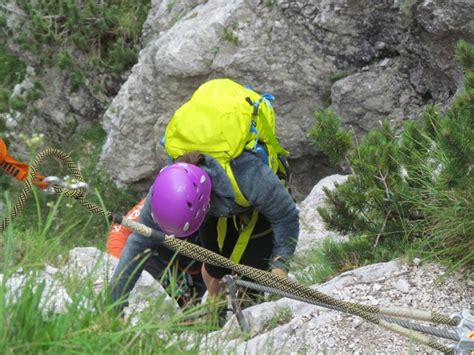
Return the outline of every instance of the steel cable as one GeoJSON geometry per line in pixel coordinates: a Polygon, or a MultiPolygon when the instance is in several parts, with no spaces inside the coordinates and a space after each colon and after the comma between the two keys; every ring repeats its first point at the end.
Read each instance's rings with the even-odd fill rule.
{"type": "MultiPolygon", "coordinates": [[[[445,329],[440,329],[423,325],[400,319],[386,316],[382,314],[376,314],[377,317],[386,321],[397,324],[405,328],[436,336],[455,341],[459,341],[460,339],[459,335],[455,332],[451,332],[445,329]]],[[[289,298],[303,302],[338,311],[344,312],[342,309],[336,306],[308,300],[301,297],[295,296],[290,293],[277,289],[264,286],[245,280],[235,280],[236,285],[262,292],[265,292],[289,298]]]]}

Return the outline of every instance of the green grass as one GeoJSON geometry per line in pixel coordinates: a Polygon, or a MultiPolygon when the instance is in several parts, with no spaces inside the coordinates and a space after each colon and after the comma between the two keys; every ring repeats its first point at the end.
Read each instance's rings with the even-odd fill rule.
{"type": "Polygon", "coordinates": [[[274,6],[274,0],[264,0],[264,2],[263,2],[266,7],[271,8],[274,6]]]}
{"type": "Polygon", "coordinates": [[[398,257],[408,257],[412,249],[411,245],[407,243],[401,243],[396,240],[392,240],[392,243],[384,243],[383,245],[375,247],[371,239],[360,235],[355,236],[344,242],[336,241],[330,238],[324,239],[322,243],[306,253],[303,257],[295,258],[291,266],[291,270],[295,275],[296,279],[301,283],[308,286],[325,282],[343,272],[351,270],[371,264],[389,261],[398,257]]]}
{"type": "Polygon", "coordinates": [[[413,229],[420,235],[415,239],[414,248],[422,259],[439,261],[446,265],[449,271],[464,269],[470,277],[474,277],[473,261],[474,257],[474,211],[474,189],[467,187],[463,189],[446,190],[438,179],[424,179],[428,175],[435,176],[433,167],[431,163],[435,161],[445,166],[448,164],[447,157],[439,150],[434,152],[436,159],[418,164],[419,174],[415,177],[417,194],[404,196],[421,213],[420,219],[413,229]]]}
{"type": "MultiPolygon", "coordinates": [[[[0,237],[0,264],[4,282],[10,273],[21,268],[28,273],[33,273],[26,283],[25,290],[14,305],[8,301],[6,283],[0,284],[0,311],[2,315],[2,326],[0,330],[0,352],[5,354],[22,353],[51,353],[60,351],[66,353],[152,353],[198,353],[197,348],[208,333],[216,328],[218,307],[211,303],[201,306],[188,306],[180,312],[173,311],[161,298],[156,300],[139,316],[141,320],[136,325],[126,324],[113,312],[114,305],[109,303],[106,292],[97,295],[93,294],[94,277],[90,275],[84,279],[82,274],[59,278],[73,301],[68,307],[66,314],[42,314],[38,306],[40,298],[45,291],[43,285],[35,280],[34,273],[41,272],[47,263],[60,269],[68,261],[68,251],[75,247],[93,245],[103,250],[110,224],[103,217],[92,215],[72,199],[56,195],[48,196],[35,189],[23,212],[0,237]],[[88,299],[94,309],[83,309],[84,299],[88,299]],[[195,346],[188,345],[190,333],[195,340],[195,346]]],[[[99,205],[103,202],[110,202],[107,208],[124,213],[136,202],[138,197],[115,187],[109,180],[98,171],[96,165],[106,133],[97,125],[92,125],[87,129],[79,132],[70,143],[69,153],[80,166],[85,178],[98,190],[93,190],[87,198],[99,205]]],[[[41,169],[62,176],[66,171],[55,162],[49,160],[41,169]]],[[[9,206],[16,197],[21,184],[15,184],[2,198],[9,206]]],[[[175,287],[178,275],[172,274],[168,294],[173,295],[181,290],[175,287]]],[[[35,155],[34,148],[31,154],[35,155]]]]}
{"type": "MultiPolygon", "coordinates": [[[[63,208],[64,198],[60,198],[49,209],[44,220],[38,219],[31,222],[27,232],[18,231],[18,222],[12,223],[6,231],[2,233],[1,260],[3,278],[0,284],[0,312],[1,316],[0,339],[0,353],[5,354],[28,353],[92,353],[96,354],[129,353],[153,354],[158,353],[196,353],[205,334],[214,329],[217,319],[214,311],[217,307],[210,303],[203,306],[190,306],[178,311],[161,297],[153,300],[145,311],[139,314],[130,316],[129,320],[121,319],[114,310],[115,304],[110,303],[106,289],[98,294],[94,293],[94,270],[86,276],[76,275],[56,277],[56,281],[63,285],[71,299],[64,313],[54,313],[40,308],[41,299],[47,300],[53,296],[45,287],[45,283],[38,278],[46,262],[60,268],[67,260],[67,253],[74,240],[67,240],[67,227],[62,224],[57,217],[63,208]],[[8,287],[6,281],[20,266],[26,272],[22,290],[13,292],[8,287]],[[189,345],[189,334],[193,335],[194,345],[189,345]],[[133,324],[128,321],[137,316],[139,321],[133,324]],[[185,325],[184,321],[194,320],[195,323],[185,325]]],[[[10,203],[7,193],[6,198],[8,207],[10,203]]]]}
{"type": "Polygon", "coordinates": [[[0,88],[12,89],[15,84],[21,82],[25,76],[26,70],[26,66],[15,56],[7,52],[4,46],[0,44],[0,88]]]}
{"type": "Polygon", "coordinates": [[[274,315],[266,322],[264,323],[262,328],[267,332],[281,325],[288,323],[293,317],[293,313],[291,309],[287,307],[277,307],[274,311],[274,315]]]}
{"type": "Polygon", "coordinates": [[[348,72],[337,72],[332,74],[331,73],[330,80],[333,84],[334,83],[337,81],[342,79],[350,75],[350,73],[348,72]]]}
{"type": "MultiPolygon", "coordinates": [[[[73,199],[67,198],[60,198],[56,195],[49,196],[35,188],[35,194],[30,197],[17,220],[16,231],[19,239],[18,250],[18,255],[26,254],[21,250],[31,244],[45,242],[44,255],[41,247],[37,247],[38,257],[49,255],[48,251],[49,247],[52,254],[59,248],[70,248],[74,246],[89,245],[104,247],[108,230],[108,222],[98,216],[94,216],[73,199]],[[28,236],[42,230],[48,224],[48,232],[36,234],[42,238],[38,238],[34,243],[28,236]],[[57,240],[49,240],[58,235],[62,236],[57,240]],[[54,211],[54,219],[50,216],[54,211]]],[[[119,213],[125,213],[143,196],[118,187],[102,172],[97,167],[101,150],[106,134],[97,123],[76,133],[66,146],[57,147],[68,153],[80,168],[82,174],[91,187],[91,191],[87,196],[88,200],[100,206],[104,203],[107,209],[119,213]]],[[[53,159],[44,161],[40,168],[40,172],[46,176],[52,175],[63,177],[71,174],[71,172],[53,159]]],[[[23,187],[21,183],[9,178],[8,183],[4,182],[6,188],[13,203],[17,199],[19,192],[23,187]]],[[[40,149],[33,146],[30,152],[32,159],[40,149]]]]}
{"type": "Polygon", "coordinates": [[[20,98],[10,98],[14,86],[23,80],[26,72],[26,66],[15,56],[8,52],[0,40],[0,113],[6,112],[11,108],[20,110],[24,109],[24,101],[20,98]]]}
{"type": "MultiPolygon", "coordinates": [[[[21,81],[25,75],[26,67],[13,55],[7,51],[7,39],[17,44],[21,50],[37,57],[39,64],[35,68],[39,73],[43,69],[56,66],[63,70],[70,78],[71,90],[76,91],[85,86],[88,81],[94,86],[101,86],[101,92],[106,90],[99,75],[108,75],[119,81],[122,73],[132,67],[137,62],[137,54],[140,48],[140,37],[143,24],[148,14],[151,0],[110,0],[98,2],[94,0],[77,1],[73,0],[41,1],[16,0],[16,4],[25,15],[21,24],[16,28],[7,28],[5,18],[0,17],[0,89],[12,89],[13,85],[21,81]]],[[[8,101],[3,93],[0,97],[0,112],[8,111],[8,101]]],[[[22,111],[28,106],[13,100],[11,104],[13,110],[22,111]]]]}
{"type": "Polygon", "coordinates": [[[33,273],[26,281],[21,293],[16,293],[16,303],[12,302],[5,284],[0,285],[0,312],[2,316],[2,327],[0,327],[0,353],[5,354],[30,353],[90,353],[99,354],[122,353],[137,353],[146,354],[196,352],[199,342],[199,333],[203,331],[203,325],[194,327],[179,327],[180,322],[197,315],[200,309],[188,309],[181,313],[173,310],[161,299],[155,300],[134,325],[121,319],[113,310],[114,304],[109,303],[105,293],[94,296],[92,282],[83,281],[79,292],[70,293],[72,301],[67,308],[66,313],[58,314],[41,311],[40,299],[50,297],[45,288],[45,284],[36,280],[33,273]],[[187,338],[183,331],[196,332],[196,344],[189,349],[187,338]]]}

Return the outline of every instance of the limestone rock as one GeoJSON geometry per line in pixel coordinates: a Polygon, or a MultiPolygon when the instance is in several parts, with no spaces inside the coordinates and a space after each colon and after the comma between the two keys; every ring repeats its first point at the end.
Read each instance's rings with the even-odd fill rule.
{"type": "MultiPolygon", "coordinates": [[[[65,281],[90,282],[95,295],[104,290],[108,283],[118,262],[118,259],[93,247],[74,248],[70,251],[67,264],[59,269],[46,264],[44,272],[25,274],[20,270],[13,274],[5,281],[7,292],[6,298],[12,302],[16,302],[26,287],[35,291],[39,285],[44,282],[44,289],[41,296],[40,307],[45,316],[49,313],[64,313],[73,301],[65,286],[65,281]]],[[[129,298],[129,305],[125,310],[125,315],[133,315],[132,322],[136,322],[139,313],[144,311],[152,301],[162,298],[165,293],[164,302],[169,308],[179,309],[177,302],[166,295],[163,288],[148,272],[144,271],[138,280],[129,298]]],[[[83,297],[80,304],[87,309],[93,310],[92,301],[83,297]]],[[[4,276],[0,274],[0,283],[4,276]]],[[[157,315],[158,320],[164,315],[157,315]]]]}
{"type": "MultiPolygon", "coordinates": [[[[39,273],[30,273],[26,274],[16,273],[9,276],[9,278],[5,281],[5,285],[7,292],[4,299],[8,302],[16,303],[24,292],[25,288],[34,292],[38,292],[40,286],[43,288],[40,301],[39,306],[44,316],[47,316],[48,313],[63,313],[67,311],[68,305],[72,303],[72,300],[68,293],[59,281],[54,279],[46,272],[39,273]]],[[[0,280],[3,280],[3,275],[1,275],[0,280]]]]}
{"type": "Polygon", "coordinates": [[[301,255],[310,249],[315,247],[316,243],[327,237],[331,237],[335,239],[343,239],[343,237],[338,235],[335,233],[327,230],[317,210],[318,207],[323,207],[325,203],[325,195],[322,189],[327,188],[332,191],[337,184],[342,184],[346,181],[348,176],[340,175],[332,175],[320,180],[314,187],[304,201],[299,204],[300,216],[300,226],[301,230],[296,250],[296,256],[301,255]]]}
{"type": "Polygon", "coordinates": [[[428,0],[410,8],[405,2],[365,0],[361,2],[344,2],[335,0],[263,1],[188,0],[179,2],[154,0],[144,28],[145,49],[141,51],[138,63],[103,118],[108,137],[102,153],[102,164],[118,184],[146,184],[165,162],[166,156],[158,143],[172,114],[200,84],[214,77],[227,77],[275,94],[278,119],[277,133],[292,155],[291,164],[295,173],[294,189],[299,200],[308,194],[317,180],[338,170],[311,147],[306,132],[313,122],[314,111],[330,104],[346,123],[362,133],[377,125],[379,121],[388,117],[399,127],[401,120],[414,117],[428,104],[437,103],[443,108],[450,102],[460,86],[461,73],[454,60],[454,45],[459,38],[473,39],[468,20],[474,16],[471,1],[465,0],[452,2],[428,0]]]}
{"type": "MultiPolygon", "coordinates": [[[[254,354],[269,353],[296,353],[301,352],[307,354],[338,353],[404,353],[408,351],[432,353],[432,349],[414,342],[409,339],[362,320],[358,317],[289,299],[283,298],[277,301],[257,305],[244,310],[244,315],[251,320],[251,338],[246,340],[239,333],[236,321],[230,320],[222,330],[210,334],[207,339],[213,345],[208,349],[218,349],[223,352],[254,354]],[[282,307],[290,309],[293,315],[292,319],[268,330],[261,324],[276,314],[276,310],[282,307]],[[233,329],[232,336],[228,337],[230,329],[233,329]]],[[[448,278],[439,284],[440,276],[446,271],[442,266],[435,264],[424,264],[415,268],[396,261],[359,268],[343,274],[321,285],[316,285],[312,287],[336,298],[352,302],[368,304],[375,304],[385,307],[406,306],[448,314],[473,307],[474,289],[465,278],[448,278]],[[410,283],[410,289],[408,293],[398,290],[395,284],[410,283]],[[369,294],[376,285],[379,291],[374,297],[369,294]]]]}
{"type": "Polygon", "coordinates": [[[414,118],[418,117],[423,106],[421,98],[410,84],[406,68],[409,63],[398,58],[386,59],[362,72],[356,73],[338,81],[333,85],[331,94],[333,110],[342,118],[345,125],[354,128],[356,132],[362,132],[367,133],[371,128],[380,127],[381,120],[390,119],[394,125],[400,127],[401,122],[406,118],[414,118]]]}
{"type": "MultiPolygon", "coordinates": [[[[76,278],[80,280],[88,279],[93,281],[94,292],[97,293],[104,289],[109,283],[112,277],[114,270],[118,263],[118,259],[93,247],[80,247],[72,249],[69,254],[68,262],[60,272],[67,278],[76,278]]],[[[144,310],[153,299],[159,299],[161,295],[165,293],[163,288],[147,271],[143,271],[130,295],[129,302],[129,312],[144,310]]],[[[172,304],[177,308],[177,303],[166,294],[165,302],[172,304]]]]}
{"type": "Polygon", "coordinates": [[[472,15],[474,11],[474,3],[469,0],[458,0],[451,2],[446,2],[439,0],[424,0],[417,8],[416,18],[419,23],[427,32],[440,36],[448,35],[451,33],[462,32],[469,33],[473,33],[472,24],[472,15]]]}
{"type": "Polygon", "coordinates": [[[410,289],[410,285],[406,280],[402,279],[400,279],[394,284],[395,288],[404,293],[408,293],[410,289]]]}

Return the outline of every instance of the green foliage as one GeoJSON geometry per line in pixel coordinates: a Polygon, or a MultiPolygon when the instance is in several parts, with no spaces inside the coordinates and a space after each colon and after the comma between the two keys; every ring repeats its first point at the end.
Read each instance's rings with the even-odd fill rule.
{"type": "Polygon", "coordinates": [[[80,89],[84,84],[86,79],[85,78],[81,71],[77,69],[76,69],[72,71],[71,76],[71,89],[72,91],[76,91],[80,89]]]}
{"type": "Polygon", "coordinates": [[[110,65],[111,69],[114,73],[119,74],[134,65],[137,61],[137,55],[135,50],[131,48],[127,47],[126,43],[121,40],[119,40],[112,45],[107,55],[107,61],[110,65]]]}
{"type": "Polygon", "coordinates": [[[65,50],[61,50],[63,51],[60,51],[57,57],[57,62],[59,67],[64,70],[73,68],[75,64],[72,56],[69,51],[65,50]]]}
{"type": "Polygon", "coordinates": [[[471,74],[473,69],[474,71],[474,47],[469,43],[463,40],[461,40],[458,44],[456,51],[456,57],[460,63],[465,69],[465,72],[471,72],[471,74]]]}
{"type": "Polygon", "coordinates": [[[19,111],[23,111],[26,109],[27,105],[26,100],[23,98],[19,96],[12,96],[9,101],[9,107],[13,110],[19,111]]]}
{"type": "Polygon", "coordinates": [[[26,66],[15,56],[7,52],[5,47],[0,42],[0,113],[8,112],[10,109],[18,111],[24,111],[27,107],[29,102],[31,102],[39,98],[40,94],[40,86],[36,82],[34,87],[26,92],[21,96],[16,95],[12,97],[12,91],[15,85],[19,83],[24,79],[26,72],[26,66]]]}
{"type": "MultiPolygon", "coordinates": [[[[66,145],[56,147],[69,153],[71,157],[79,166],[82,174],[93,190],[88,194],[87,199],[96,204],[101,206],[101,200],[105,201],[106,208],[123,214],[141,198],[135,193],[119,188],[101,171],[97,167],[102,146],[107,135],[98,123],[75,133],[66,145]]],[[[92,215],[75,201],[71,199],[62,199],[55,215],[52,233],[62,235],[61,244],[57,247],[70,248],[74,246],[95,244],[101,246],[105,245],[105,236],[108,231],[108,224],[102,219],[92,215]]],[[[52,210],[51,209],[55,204],[58,197],[38,193],[36,197],[36,205],[31,198],[18,218],[16,229],[18,235],[27,236],[35,233],[42,228],[44,222],[31,223],[34,221],[45,221],[52,210]]],[[[46,160],[40,167],[40,172],[45,176],[53,175],[62,177],[70,175],[70,171],[65,167],[52,160],[46,160]]],[[[16,196],[23,185],[14,183],[9,189],[12,195],[16,196]]],[[[37,148],[30,151],[31,159],[37,154],[37,148]]],[[[56,253],[58,249],[52,248],[56,253]]],[[[44,259],[38,256],[38,260],[44,259]]]]}
{"type": "Polygon", "coordinates": [[[79,1],[73,0],[35,1],[17,0],[17,5],[30,17],[30,24],[25,28],[11,33],[23,50],[32,51],[46,60],[52,57],[60,68],[71,72],[72,89],[76,90],[86,82],[83,78],[86,72],[92,79],[97,72],[111,71],[115,74],[120,74],[136,63],[138,46],[142,25],[146,18],[150,4],[150,0],[110,0],[98,2],[94,0],[79,1]],[[83,55],[94,58],[86,63],[76,61],[72,58],[83,55]]]}
{"type": "Polygon", "coordinates": [[[343,160],[345,156],[352,146],[353,136],[353,132],[349,131],[350,132],[345,131],[340,128],[340,120],[331,110],[327,109],[322,111],[317,112],[315,116],[315,125],[309,130],[309,134],[312,139],[312,142],[316,149],[324,151],[332,161],[337,162],[343,160]]]}
{"type": "Polygon", "coordinates": [[[19,61],[16,57],[6,52],[4,48],[0,46],[0,86],[7,88],[12,88],[13,85],[23,80],[25,73],[25,65],[19,61]]]}
{"type": "Polygon", "coordinates": [[[336,72],[338,73],[333,73],[330,78],[331,82],[334,83],[337,81],[342,79],[351,74],[347,72],[336,72]]]}
{"type": "Polygon", "coordinates": [[[8,89],[0,88],[0,113],[8,112],[9,108],[9,99],[11,94],[9,90],[8,89]]]}
{"type": "Polygon", "coordinates": [[[292,263],[291,270],[299,282],[308,286],[325,282],[342,272],[365,266],[374,263],[383,262],[391,260],[395,257],[402,255],[408,246],[404,243],[392,240],[388,240],[377,248],[373,248],[373,243],[370,237],[362,235],[354,235],[346,241],[337,241],[330,237],[323,240],[323,242],[312,250],[307,252],[304,257],[295,259],[292,263]]]}
{"type": "Polygon", "coordinates": [[[265,331],[268,331],[273,329],[279,326],[289,322],[292,318],[293,317],[293,313],[291,309],[287,307],[278,307],[274,310],[274,314],[272,318],[271,318],[266,322],[262,326],[265,331]]]}
{"type": "Polygon", "coordinates": [[[0,28],[6,27],[7,25],[7,20],[6,16],[2,15],[0,15],[0,28]]]}
{"type": "Polygon", "coordinates": [[[344,233],[367,236],[373,246],[407,240],[415,241],[425,255],[452,262],[452,268],[474,264],[474,231],[472,207],[474,203],[474,65],[474,46],[461,41],[458,46],[456,54],[465,71],[465,89],[445,114],[440,114],[435,107],[428,108],[419,121],[406,122],[401,139],[397,137],[394,130],[388,122],[384,122],[381,128],[372,130],[358,145],[348,149],[348,140],[338,144],[339,121],[328,113],[318,113],[316,126],[312,129],[311,134],[317,146],[335,160],[345,158],[354,173],[347,182],[331,192],[325,191],[330,206],[318,210],[329,227],[344,233]],[[331,146],[331,135],[335,145],[341,145],[341,149],[331,146]]]}
{"type": "Polygon", "coordinates": [[[264,5],[267,7],[272,8],[274,4],[274,0],[264,0],[264,5]]]}
{"type": "MultiPolygon", "coordinates": [[[[107,293],[94,295],[93,277],[89,277],[81,282],[81,287],[70,293],[71,299],[65,313],[56,313],[43,311],[45,300],[54,297],[44,281],[38,281],[39,273],[31,273],[23,283],[21,290],[11,292],[3,282],[0,286],[0,311],[2,315],[2,327],[0,327],[0,350],[3,354],[64,353],[91,353],[95,354],[128,353],[153,354],[158,353],[178,353],[197,352],[200,342],[198,332],[210,327],[205,323],[199,327],[186,327],[188,332],[195,332],[196,344],[190,349],[184,331],[177,326],[189,317],[196,317],[200,309],[196,307],[187,309],[183,312],[176,312],[164,301],[164,297],[157,298],[143,313],[136,325],[119,318],[113,309],[115,305],[107,301],[107,293]],[[10,300],[16,298],[15,304],[10,300]]],[[[71,283],[71,279],[63,282],[71,283]]]]}
{"type": "Polygon", "coordinates": [[[331,89],[329,88],[323,92],[322,99],[323,108],[324,107],[329,107],[332,103],[331,93],[331,89]]]}
{"type": "Polygon", "coordinates": [[[235,26],[225,26],[223,30],[223,36],[224,40],[225,40],[232,44],[237,45],[239,40],[238,41],[238,37],[234,32],[235,26]]]}
{"type": "MultiPolygon", "coordinates": [[[[111,303],[107,289],[96,295],[96,277],[99,266],[94,266],[88,275],[55,275],[55,285],[64,286],[70,299],[63,314],[45,310],[44,304],[52,297],[51,291],[40,278],[45,262],[60,268],[66,260],[65,255],[75,239],[70,237],[71,232],[76,233],[85,228],[83,219],[80,215],[69,219],[70,224],[57,225],[62,209],[70,209],[70,216],[75,216],[75,210],[62,203],[71,203],[65,198],[55,197],[55,202],[50,205],[45,219],[31,220],[24,234],[24,223],[15,220],[2,235],[0,259],[3,282],[0,282],[0,313],[2,317],[2,325],[0,329],[0,350],[1,354],[32,353],[53,353],[59,351],[69,353],[138,353],[142,354],[198,352],[202,332],[209,333],[217,319],[212,312],[216,305],[210,302],[203,306],[189,306],[179,311],[166,302],[164,294],[156,299],[139,315],[138,322],[134,323],[121,319],[115,311],[117,304],[111,303]],[[27,271],[21,289],[13,290],[6,282],[20,266],[27,271]],[[193,333],[194,345],[189,346],[189,333],[193,333]],[[192,320],[195,324],[181,325],[192,320]],[[60,261],[58,255],[63,256],[60,261]]],[[[86,135],[91,138],[99,132],[90,130],[86,135]]],[[[10,201],[6,193],[7,207],[11,209],[10,201]]]]}

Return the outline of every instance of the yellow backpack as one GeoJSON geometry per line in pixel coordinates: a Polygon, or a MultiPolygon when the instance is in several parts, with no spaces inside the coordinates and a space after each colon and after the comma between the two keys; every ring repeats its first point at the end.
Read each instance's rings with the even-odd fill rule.
{"type": "MultiPolygon", "coordinates": [[[[168,154],[174,160],[192,151],[197,151],[211,156],[217,160],[226,172],[233,187],[235,195],[235,202],[242,207],[247,207],[251,205],[240,190],[233,174],[230,163],[246,149],[250,149],[259,153],[266,164],[283,180],[289,180],[288,169],[279,155],[286,156],[290,153],[281,147],[275,135],[275,113],[271,103],[274,99],[273,95],[266,93],[260,94],[229,79],[214,79],[203,84],[195,91],[190,100],[181,106],[174,114],[166,128],[163,143],[168,154]]],[[[258,212],[254,209],[249,220],[240,230],[239,237],[229,258],[235,262],[239,262],[247,246],[258,218],[258,212]]],[[[217,239],[220,250],[222,251],[227,230],[227,217],[219,217],[217,225],[217,239]]],[[[236,216],[233,224],[237,226],[236,216]]]]}
{"type": "Polygon", "coordinates": [[[197,151],[211,156],[219,162],[228,175],[234,190],[236,203],[244,207],[249,207],[249,203],[240,190],[235,179],[230,166],[230,162],[241,154],[245,148],[257,151],[267,159],[266,164],[276,173],[280,171],[284,176],[287,172],[278,155],[286,156],[290,153],[280,145],[275,135],[275,113],[271,103],[274,99],[273,95],[266,93],[260,94],[229,79],[214,79],[203,84],[195,91],[190,100],[184,104],[175,112],[166,128],[164,140],[164,145],[167,152],[173,160],[192,151],[197,151]]]}

